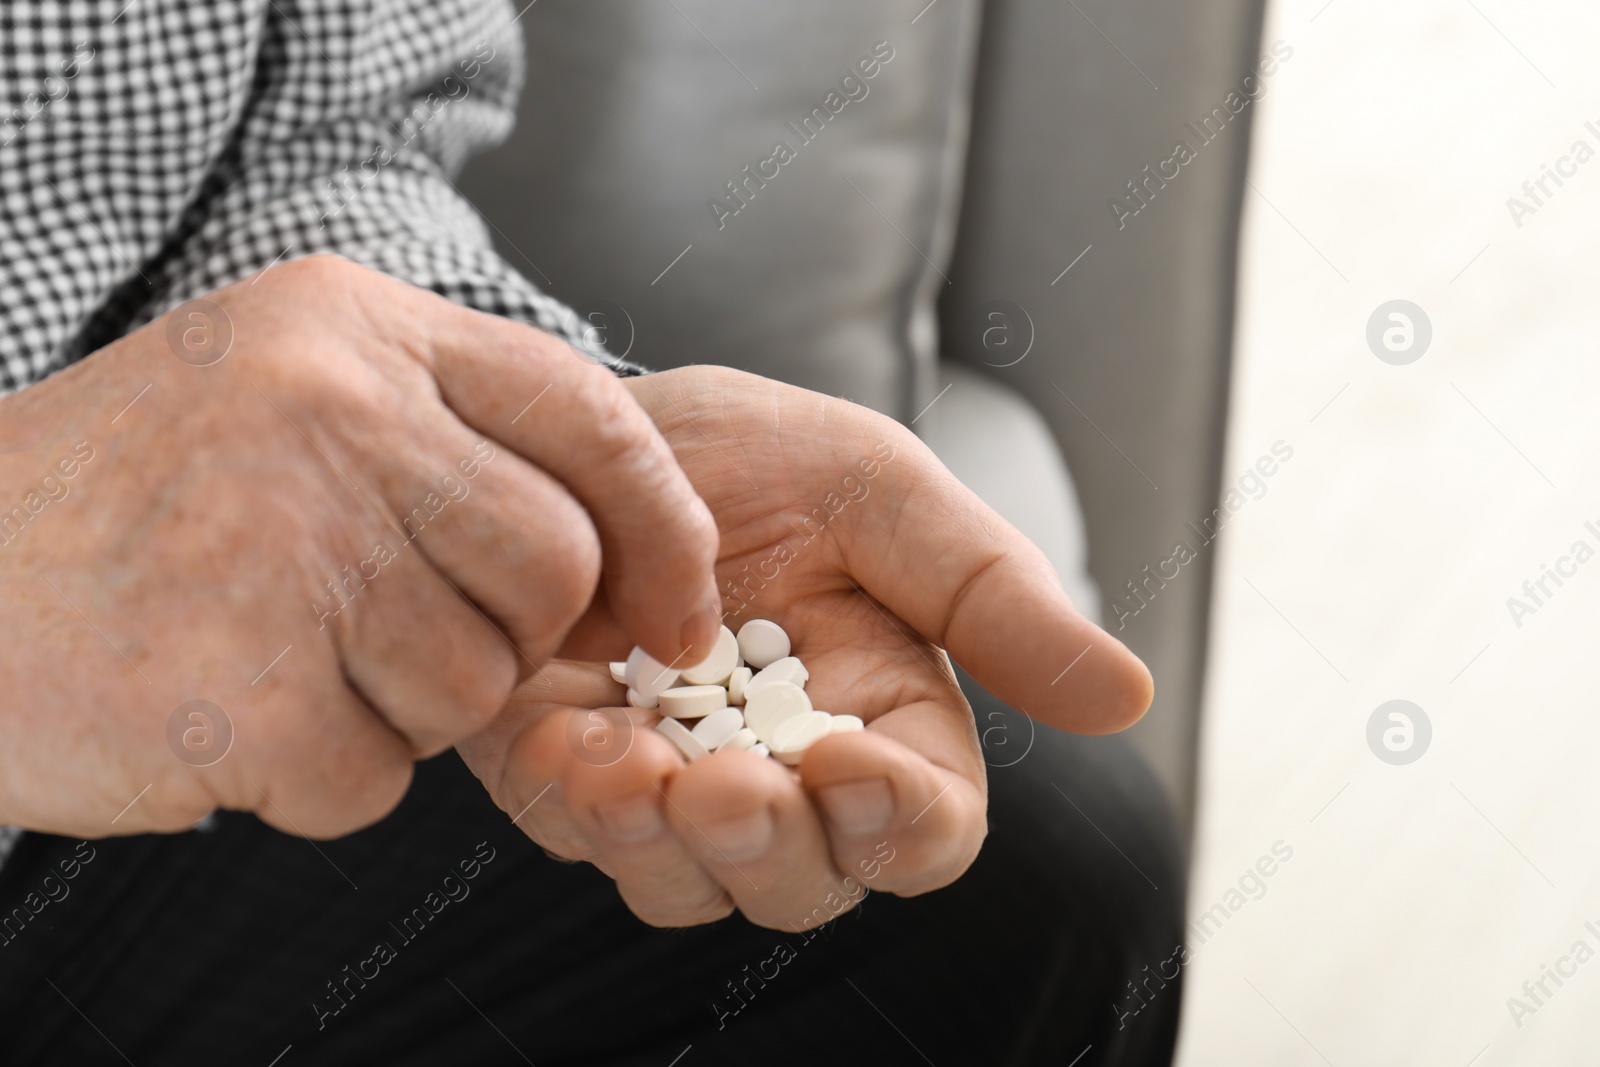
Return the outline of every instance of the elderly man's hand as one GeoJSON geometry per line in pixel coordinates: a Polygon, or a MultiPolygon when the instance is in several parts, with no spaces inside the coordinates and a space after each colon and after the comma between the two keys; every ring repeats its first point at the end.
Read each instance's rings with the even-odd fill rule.
{"type": "MultiPolygon", "coordinates": [[[[858,901],[867,887],[909,896],[948,884],[972,863],[985,833],[986,777],[971,713],[954,680],[944,648],[992,692],[1045,724],[1082,733],[1112,732],[1136,721],[1151,701],[1151,677],[1137,658],[1072,607],[1043,555],[960,484],[911,433],[887,419],[845,402],[725,369],[688,368],[630,382],[716,517],[722,538],[718,566],[730,629],[753,617],[779,621],[810,670],[807,688],[817,707],[866,719],[866,732],[827,736],[807,751],[798,773],[748,752],[720,752],[687,767],[645,711],[589,711],[621,704],[624,693],[602,666],[556,662],[520,688],[506,713],[482,735],[458,746],[500,804],[532,838],[559,855],[590,860],[613,877],[630,908],[651,924],[686,925],[720,918],[736,907],[754,922],[776,928],[813,926],[858,901]]],[[[629,645],[612,612],[600,600],[577,628],[565,654],[619,659],[629,645]]]]}
{"type": "Polygon", "coordinates": [[[174,312],[0,405],[0,823],[81,836],[186,828],[214,807],[249,809],[280,829],[321,837],[355,830],[387,813],[407,789],[413,761],[479,731],[501,711],[516,684],[557,649],[600,589],[629,637],[669,661],[694,644],[703,656],[716,632],[715,525],[649,418],[616,377],[540,331],[472,311],[339,259],[317,257],[284,264],[174,312]]]}

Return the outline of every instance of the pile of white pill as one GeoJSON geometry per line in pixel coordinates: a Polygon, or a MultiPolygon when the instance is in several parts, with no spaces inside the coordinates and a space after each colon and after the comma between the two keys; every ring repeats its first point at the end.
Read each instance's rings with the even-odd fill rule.
{"type": "Polygon", "coordinates": [[[627,700],[634,707],[659,710],[663,717],[657,727],[691,763],[721,749],[745,750],[795,766],[812,743],[831,733],[863,730],[863,719],[851,714],[837,715],[814,709],[804,687],[810,675],[801,660],[790,655],[791,642],[783,628],[768,620],[752,620],[744,624],[736,635],[724,625],[708,658],[682,670],[663,665],[636,646],[626,662],[610,663],[613,680],[628,687],[627,700]],[[684,720],[698,720],[691,729],[684,720]]]}

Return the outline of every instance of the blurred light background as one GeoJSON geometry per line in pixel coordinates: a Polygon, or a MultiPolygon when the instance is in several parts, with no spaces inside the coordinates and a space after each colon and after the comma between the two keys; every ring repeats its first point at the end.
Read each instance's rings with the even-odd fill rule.
{"type": "Polygon", "coordinates": [[[1522,591],[1582,541],[1600,551],[1600,368],[1596,364],[1600,231],[1600,7],[1575,0],[1526,4],[1503,0],[1297,0],[1272,5],[1264,40],[1284,39],[1296,50],[1259,105],[1245,220],[1236,364],[1225,486],[1281,439],[1294,453],[1225,531],[1217,576],[1191,919],[1212,913],[1188,971],[1181,1064],[1471,1065],[1592,1063],[1600,996],[1600,961],[1571,956],[1578,941],[1600,954],[1600,790],[1596,790],[1600,559],[1560,564],[1570,574],[1537,605],[1522,591]],[[1431,342],[1411,363],[1384,362],[1367,344],[1368,318],[1390,300],[1412,301],[1431,323],[1431,342]],[[1383,702],[1412,701],[1432,727],[1421,758],[1394,765],[1368,747],[1368,721],[1383,702]],[[1294,853],[1267,878],[1246,876],[1278,841],[1294,853]],[[1529,199],[1546,167],[1568,173],[1529,199]],[[1537,609],[1513,619],[1511,596],[1537,609]],[[1512,218],[1511,196],[1536,209],[1512,218]]]}

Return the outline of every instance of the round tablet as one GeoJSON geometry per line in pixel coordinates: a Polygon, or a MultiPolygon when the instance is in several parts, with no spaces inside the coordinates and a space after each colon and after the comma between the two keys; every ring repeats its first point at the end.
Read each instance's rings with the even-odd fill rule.
{"type": "Polygon", "coordinates": [[[773,732],[779,724],[791,718],[812,712],[812,707],[809,698],[801,688],[789,682],[774,682],[756,692],[748,694],[744,712],[746,724],[761,741],[771,744],[773,732]]]}
{"type": "Polygon", "coordinates": [[[626,672],[627,666],[626,661],[615,661],[609,663],[609,670],[614,682],[627,685],[627,676],[626,672]]]}
{"type": "Polygon", "coordinates": [[[771,756],[770,750],[766,744],[758,742],[748,750],[754,754],[763,757],[771,756]]]}
{"type": "Polygon", "coordinates": [[[708,755],[708,751],[689,729],[676,719],[666,718],[657,724],[657,730],[667,737],[688,761],[693,762],[708,755]]]}
{"type": "Polygon", "coordinates": [[[864,731],[864,722],[860,717],[850,714],[831,715],[830,732],[834,733],[864,731]]]}
{"type": "Polygon", "coordinates": [[[723,625],[719,631],[711,653],[703,661],[681,670],[681,681],[693,685],[723,684],[739,664],[740,654],[738,640],[732,631],[723,625]]]}
{"type": "Polygon", "coordinates": [[[675,718],[700,718],[727,707],[727,692],[719,685],[694,685],[669,689],[661,693],[658,698],[660,710],[665,715],[675,718]]]}
{"type": "Polygon", "coordinates": [[[749,667],[741,666],[735,668],[732,672],[727,683],[728,693],[728,701],[730,705],[744,705],[747,685],[753,677],[753,673],[749,667]]]}
{"type": "Polygon", "coordinates": [[[627,691],[627,701],[630,706],[643,709],[653,709],[657,707],[659,698],[655,695],[648,695],[630,687],[627,691]]]}
{"type": "Polygon", "coordinates": [[[709,714],[694,726],[691,732],[708,750],[714,751],[731,740],[735,735],[745,729],[742,715],[739,709],[726,706],[709,714]]]}
{"type": "Polygon", "coordinates": [[[737,638],[740,652],[746,664],[759,670],[788,655],[791,649],[791,642],[785,631],[775,623],[767,620],[752,620],[742,625],[737,638]]]}
{"type": "Polygon", "coordinates": [[[786,764],[794,765],[799,763],[805,751],[816,741],[830,733],[832,716],[825,712],[812,711],[799,715],[793,716],[779,723],[768,743],[774,756],[786,764]]]}

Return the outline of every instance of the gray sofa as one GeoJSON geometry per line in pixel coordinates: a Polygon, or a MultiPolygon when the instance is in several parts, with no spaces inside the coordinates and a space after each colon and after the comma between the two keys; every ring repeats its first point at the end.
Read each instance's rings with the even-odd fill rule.
{"type": "Polygon", "coordinates": [[[470,163],[459,184],[489,220],[507,259],[582,313],[612,350],[658,368],[700,361],[728,364],[856,400],[911,423],[960,477],[1047,550],[1071,593],[1149,662],[1158,684],[1154,709],[1131,733],[1186,818],[1191,811],[1211,565],[1208,548],[1169,581],[1153,569],[1211,513],[1218,495],[1233,301],[1234,251],[1248,145],[1249,101],[1271,82],[1260,60],[1261,0],[1111,3],[1106,0],[828,0],[759,8],[717,0],[543,0],[521,16],[530,60],[519,126],[504,146],[470,163]],[[1173,162],[1176,141],[1190,144],[1190,158],[1173,162]]]}

